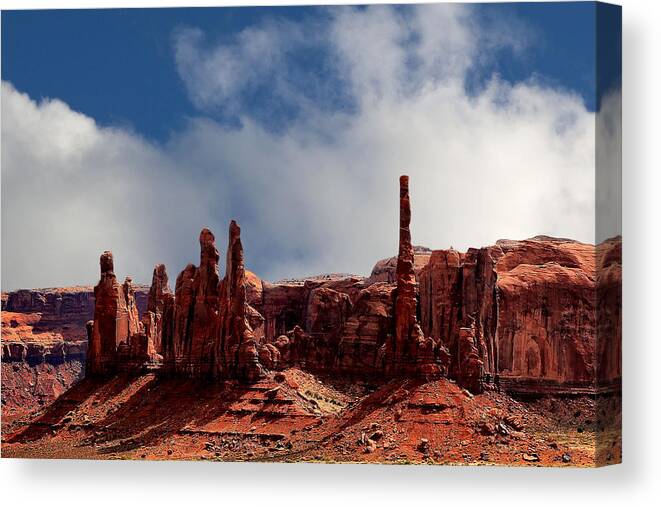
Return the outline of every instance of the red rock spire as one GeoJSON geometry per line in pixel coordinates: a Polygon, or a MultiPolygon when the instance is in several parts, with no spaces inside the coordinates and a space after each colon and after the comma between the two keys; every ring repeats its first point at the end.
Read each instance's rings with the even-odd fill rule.
{"type": "Polygon", "coordinates": [[[200,250],[200,267],[188,264],[177,278],[174,302],[170,302],[170,297],[165,297],[164,313],[169,315],[164,323],[163,344],[163,355],[166,370],[194,377],[211,375],[213,368],[213,356],[217,342],[218,326],[219,284],[218,265],[219,255],[215,245],[215,237],[209,229],[203,228],[199,236],[200,250]]]}
{"type": "Polygon", "coordinates": [[[386,343],[385,358],[385,369],[388,374],[417,374],[434,375],[440,372],[435,356],[435,343],[430,338],[425,338],[417,320],[417,284],[414,266],[414,250],[411,240],[410,226],[411,214],[409,191],[409,177],[403,174],[400,178],[400,207],[399,248],[396,272],[395,327],[394,336],[386,343]]]}
{"type": "Polygon", "coordinates": [[[247,314],[248,306],[246,298],[246,282],[243,249],[240,236],[240,228],[236,222],[232,220],[229,227],[229,236],[226,263],[226,274],[221,283],[220,294],[220,343],[218,349],[220,354],[216,361],[216,369],[219,376],[247,380],[255,380],[262,376],[263,372],[258,358],[257,343],[249,323],[247,314]]]}
{"type": "Polygon", "coordinates": [[[118,283],[114,270],[113,254],[109,251],[105,251],[100,258],[100,267],[101,273],[100,280],[94,290],[95,296],[95,302],[94,321],[90,337],[86,373],[89,376],[113,373],[117,368],[117,349],[121,345],[127,346],[130,337],[139,331],[139,324],[138,313],[130,277],[122,284],[118,283]]]}
{"type": "Polygon", "coordinates": [[[396,273],[397,291],[397,296],[395,312],[396,319],[395,336],[396,348],[401,351],[411,335],[413,328],[417,323],[416,314],[416,281],[414,267],[414,253],[411,241],[410,225],[411,215],[409,191],[409,177],[404,175],[400,177],[400,215],[399,238],[399,248],[396,273]]]}
{"type": "Polygon", "coordinates": [[[150,341],[156,353],[162,354],[162,329],[164,310],[166,303],[172,297],[172,292],[168,284],[168,275],[164,264],[158,264],[154,267],[152,281],[148,296],[147,309],[142,320],[146,336],[150,341]]]}

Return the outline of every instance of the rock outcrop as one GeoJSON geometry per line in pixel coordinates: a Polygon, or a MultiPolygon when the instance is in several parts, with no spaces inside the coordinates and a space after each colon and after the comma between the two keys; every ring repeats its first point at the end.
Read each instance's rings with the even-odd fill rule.
{"type": "Polygon", "coordinates": [[[2,347],[2,362],[13,363],[19,363],[24,362],[31,366],[35,366],[39,364],[48,364],[54,366],[58,366],[65,363],[76,361],[84,364],[87,351],[87,341],[81,341],[36,343],[30,342],[23,343],[19,342],[3,342],[2,347]]]}
{"type": "Polygon", "coordinates": [[[152,281],[148,295],[147,308],[142,318],[145,334],[149,344],[149,348],[153,348],[154,353],[158,354],[162,354],[163,317],[166,307],[172,298],[172,292],[168,284],[168,275],[164,264],[157,264],[153,270],[152,281]]]}
{"type": "MultiPolygon", "coordinates": [[[[381,282],[392,283],[396,283],[397,279],[397,266],[398,256],[388,258],[377,261],[372,270],[370,275],[365,281],[366,286],[381,282]]],[[[416,276],[426,266],[430,259],[432,253],[432,249],[422,246],[413,246],[414,264],[414,269],[416,276]]]]}
{"type": "Polygon", "coordinates": [[[175,290],[174,307],[171,312],[173,321],[163,324],[172,328],[163,333],[162,347],[165,369],[173,373],[196,377],[213,376],[215,351],[219,329],[219,280],[218,267],[219,255],[215,243],[215,238],[211,231],[205,228],[201,231],[199,239],[201,252],[199,268],[189,263],[177,278],[175,290]]]}
{"type": "Polygon", "coordinates": [[[273,284],[263,281],[263,293],[262,302],[254,307],[265,318],[265,338],[268,343],[291,330],[297,325],[303,325],[308,292],[304,283],[285,283],[273,284]]]}
{"type": "Polygon", "coordinates": [[[341,330],[341,335],[337,350],[334,367],[340,372],[356,376],[363,376],[378,377],[382,375],[384,365],[383,350],[387,340],[393,336],[394,330],[394,299],[395,285],[381,282],[370,285],[360,291],[348,317],[341,330]]]}
{"type": "Polygon", "coordinates": [[[470,329],[473,343],[485,374],[492,375],[496,374],[497,352],[498,305],[493,252],[490,248],[480,249],[470,249],[464,254],[453,249],[433,251],[429,263],[419,272],[421,326],[425,335],[431,337],[436,344],[447,349],[449,356],[448,374],[454,378],[461,378],[464,356],[460,347],[461,329],[470,329]]]}
{"type": "Polygon", "coordinates": [[[95,302],[94,323],[88,349],[88,354],[86,366],[86,375],[103,375],[115,372],[118,367],[118,350],[120,346],[128,347],[130,336],[138,333],[140,329],[138,312],[130,277],[126,279],[123,285],[119,283],[114,272],[113,254],[107,250],[100,257],[101,278],[94,290],[95,302]]]}
{"type": "Polygon", "coordinates": [[[3,296],[3,362],[57,365],[85,357],[85,321],[91,316],[90,301],[94,302],[93,320],[88,329],[87,374],[103,375],[126,369],[154,368],[175,376],[253,382],[265,376],[267,369],[278,370],[294,366],[311,372],[383,380],[394,377],[437,377],[444,374],[475,394],[490,386],[531,392],[569,391],[616,385],[621,375],[621,238],[616,238],[595,246],[564,239],[537,237],[522,241],[500,240],[494,245],[462,252],[413,247],[410,232],[411,208],[407,175],[400,177],[399,256],[378,262],[369,278],[333,274],[269,284],[245,269],[239,225],[230,222],[224,279],[219,278],[219,255],[212,232],[203,228],[199,238],[201,252],[199,267],[189,263],[177,278],[174,294],[170,291],[165,265],[155,266],[150,289],[136,291],[129,277],[120,285],[115,275],[111,252],[101,255],[101,278],[92,295],[84,292],[20,291],[3,296]],[[45,320],[44,313],[70,332],[71,342],[42,344],[7,337],[22,336],[25,328],[45,320]],[[146,310],[138,312],[141,294],[146,310]],[[24,312],[40,309],[42,314],[24,312]]]}
{"type": "Polygon", "coordinates": [[[596,347],[597,387],[607,387],[621,378],[622,372],[622,244],[620,236],[603,242],[597,246],[596,265],[597,272],[596,291],[597,295],[596,318],[597,322],[596,337],[596,347]]]}
{"type": "Polygon", "coordinates": [[[414,266],[414,255],[411,239],[410,227],[411,214],[408,176],[400,176],[400,209],[399,250],[396,273],[397,281],[395,299],[394,324],[394,335],[385,343],[385,370],[387,374],[436,374],[441,372],[441,368],[436,362],[435,354],[436,344],[432,339],[425,337],[417,320],[417,284],[414,266]]]}
{"type": "MultiPolygon", "coordinates": [[[[363,332],[369,334],[373,328],[370,319],[382,321],[392,318],[392,298],[388,299],[387,310],[365,303],[357,304],[358,300],[368,301],[368,297],[363,295],[364,279],[351,275],[325,275],[302,280],[291,280],[274,284],[263,282],[263,299],[255,308],[264,316],[266,330],[263,342],[269,350],[260,352],[267,367],[276,350],[279,367],[298,365],[310,371],[334,373],[338,371],[364,373],[361,365],[368,365],[372,371],[375,367],[375,350],[370,359],[360,356],[359,344],[351,345],[363,332]]],[[[385,325],[391,331],[392,323],[385,325]]],[[[381,339],[378,346],[384,343],[381,339]]]]}
{"type": "MultiPolygon", "coordinates": [[[[86,323],[93,318],[95,301],[93,287],[83,286],[27,290],[23,289],[2,294],[2,343],[24,343],[31,342],[45,344],[57,342],[78,342],[87,340],[86,323]]],[[[144,315],[147,305],[148,287],[142,285],[134,286],[136,304],[140,315],[144,315]]]]}
{"type": "Polygon", "coordinates": [[[232,220],[229,227],[229,236],[226,261],[226,273],[220,285],[220,320],[219,345],[216,350],[215,370],[219,377],[237,379],[249,381],[255,381],[263,376],[264,372],[259,361],[258,345],[249,322],[249,306],[247,302],[245,269],[244,265],[243,250],[240,235],[240,227],[232,220]]]}
{"type": "MultiPolygon", "coordinates": [[[[94,316],[94,287],[80,286],[59,288],[20,290],[2,294],[2,385],[3,415],[16,415],[50,403],[84,376],[88,344],[87,324],[94,316]]],[[[146,309],[147,287],[138,285],[135,289],[135,298],[140,314],[146,309]]]]}
{"type": "Polygon", "coordinates": [[[433,251],[429,264],[420,272],[420,302],[422,327],[425,334],[448,347],[451,355],[450,376],[460,379],[462,372],[462,355],[460,349],[460,338],[467,336],[465,329],[470,329],[474,347],[486,380],[496,380],[507,388],[531,390],[570,390],[591,385],[597,377],[607,384],[619,379],[621,320],[621,262],[618,250],[622,246],[618,240],[612,240],[597,247],[569,240],[541,237],[520,241],[500,240],[496,245],[479,249],[470,249],[465,255],[452,250],[433,251]],[[604,340],[597,340],[602,325],[604,340]],[[595,256],[601,264],[595,266],[595,256]]]}
{"type": "Polygon", "coordinates": [[[498,323],[498,375],[525,381],[545,380],[557,383],[583,383],[592,381],[595,377],[596,293],[595,246],[571,242],[530,240],[521,242],[498,242],[503,254],[497,263],[499,312],[498,323]]]}
{"type": "Polygon", "coordinates": [[[458,360],[456,377],[460,386],[465,388],[474,393],[480,393],[483,389],[484,364],[480,357],[479,351],[476,345],[477,339],[474,322],[471,322],[471,327],[463,327],[459,329],[458,346],[458,360]]]}

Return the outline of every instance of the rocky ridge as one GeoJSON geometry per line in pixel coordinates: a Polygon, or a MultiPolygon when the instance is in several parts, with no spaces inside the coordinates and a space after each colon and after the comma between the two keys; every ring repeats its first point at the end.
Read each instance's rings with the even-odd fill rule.
{"type": "MultiPolygon", "coordinates": [[[[130,285],[104,282],[103,264],[101,285],[109,287],[111,316],[119,328],[105,327],[95,319],[93,340],[116,347],[118,363],[154,367],[177,377],[242,380],[250,383],[264,377],[266,371],[297,367],[311,372],[383,379],[401,376],[430,379],[445,375],[476,394],[486,388],[530,389],[542,392],[598,389],[619,382],[619,354],[597,343],[597,294],[599,286],[602,304],[617,302],[618,282],[621,270],[621,254],[617,253],[618,240],[603,244],[597,267],[595,246],[564,239],[538,237],[522,241],[501,240],[495,245],[461,253],[452,249],[430,251],[413,247],[410,228],[411,212],[408,176],[400,177],[399,251],[392,281],[392,261],[379,261],[369,279],[347,275],[330,275],[270,284],[245,270],[239,225],[231,221],[224,279],[217,274],[219,257],[212,232],[204,228],[200,234],[201,266],[188,265],[178,277],[174,295],[168,290],[164,266],[156,266],[150,294],[150,309],[139,323],[131,311],[130,285]],[[600,369],[600,386],[596,386],[597,350],[608,366],[600,369]],[[126,300],[127,309],[113,302],[126,300]]],[[[621,316],[610,310],[608,321],[618,342],[621,316]]],[[[98,292],[97,306],[106,304],[98,292]]]]}
{"type": "MultiPolygon", "coordinates": [[[[460,252],[453,250],[432,250],[412,246],[410,226],[411,210],[407,176],[400,179],[400,246],[398,256],[377,262],[369,278],[341,273],[270,283],[245,270],[239,225],[231,222],[224,278],[219,275],[219,256],[212,231],[204,228],[200,235],[200,266],[190,264],[178,275],[174,291],[170,289],[165,265],[155,265],[151,287],[134,286],[129,278],[122,284],[116,278],[110,251],[101,256],[101,279],[96,288],[47,289],[3,294],[2,364],[19,364],[28,369],[44,363],[56,367],[76,360],[92,376],[124,371],[156,370],[167,376],[255,382],[269,372],[295,367],[314,373],[382,382],[397,376],[431,379],[446,376],[473,392],[494,388],[531,393],[560,392],[590,392],[617,387],[621,374],[621,239],[615,238],[596,247],[571,240],[541,236],[522,241],[502,240],[491,246],[460,252]]],[[[64,390],[83,373],[65,376],[64,390]]],[[[49,384],[48,372],[42,381],[49,384]]]]}

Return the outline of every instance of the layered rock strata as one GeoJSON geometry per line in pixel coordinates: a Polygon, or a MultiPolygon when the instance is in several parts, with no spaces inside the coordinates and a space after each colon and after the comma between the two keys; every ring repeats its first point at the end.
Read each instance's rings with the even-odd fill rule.
{"type": "MultiPolygon", "coordinates": [[[[2,386],[3,416],[21,414],[50,403],[84,376],[88,344],[87,324],[94,316],[94,287],[75,287],[25,290],[20,290],[2,294],[2,386]]],[[[135,289],[136,304],[141,313],[145,311],[147,299],[147,287],[138,285],[135,289]]]]}

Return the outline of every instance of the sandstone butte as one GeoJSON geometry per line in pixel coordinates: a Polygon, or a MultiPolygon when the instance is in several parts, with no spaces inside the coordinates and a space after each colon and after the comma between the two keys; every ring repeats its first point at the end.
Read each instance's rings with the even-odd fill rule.
{"type": "Polygon", "coordinates": [[[430,250],[412,246],[410,227],[411,211],[408,176],[400,177],[399,252],[397,258],[378,261],[370,278],[336,275],[272,284],[245,270],[239,225],[231,221],[224,277],[219,276],[219,256],[212,231],[203,228],[200,237],[200,266],[189,264],[178,276],[173,294],[164,264],[156,265],[149,291],[139,290],[140,304],[130,278],[120,283],[115,276],[112,253],[104,252],[100,258],[101,277],[92,297],[88,292],[14,292],[3,300],[3,362],[64,362],[66,357],[82,359],[86,355],[86,375],[106,375],[121,370],[150,368],[171,376],[258,380],[267,371],[297,366],[309,371],[384,379],[396,376],[449,377],[476,393],[490,385],[533,392],[589,390],[616,384],[621,376],[620,353],[621,243],[617,237],[596,247],[570,240],[542,237],[521,241],[500,240],[494,245],[461,253],[454,250],[430,250]],[[17,338],[16,329],[47,324],[74,332],[76,341],[55,339],[45,344],[17,338]],[[89,317],[92,299],[94,307],[87,346],[81,323],[89,317]]]}

